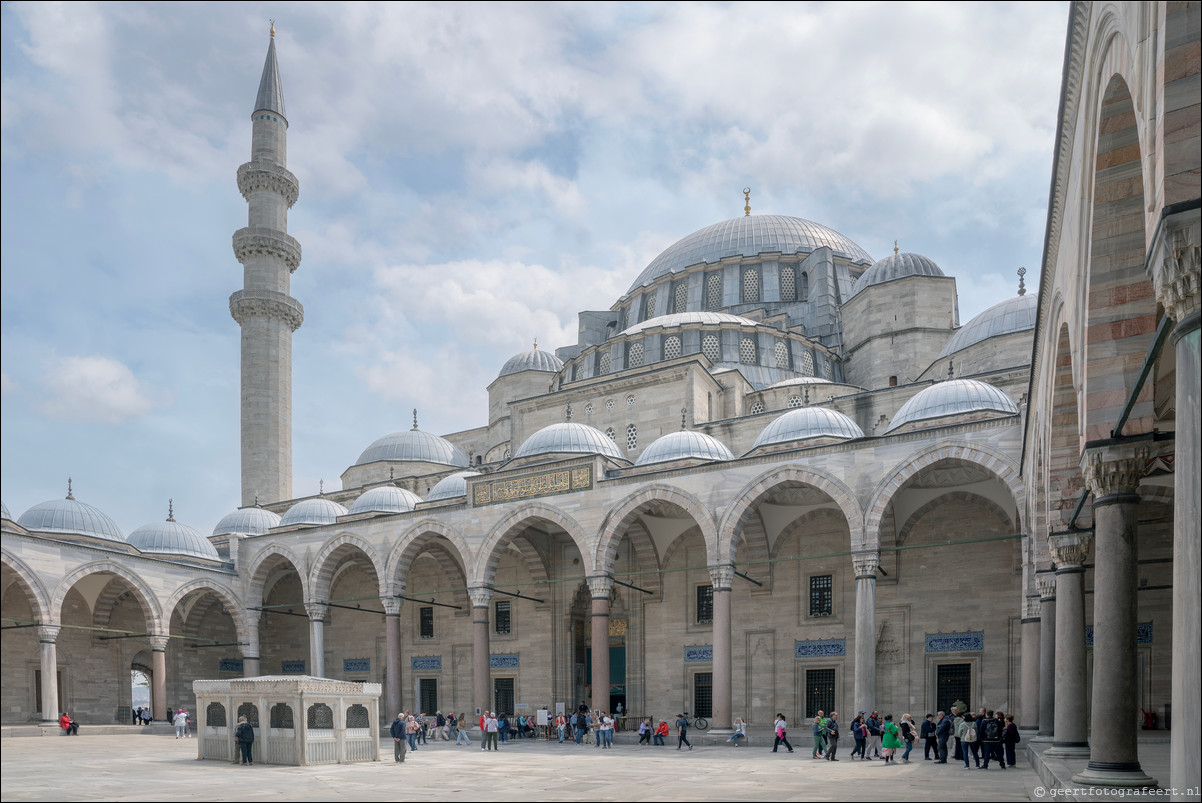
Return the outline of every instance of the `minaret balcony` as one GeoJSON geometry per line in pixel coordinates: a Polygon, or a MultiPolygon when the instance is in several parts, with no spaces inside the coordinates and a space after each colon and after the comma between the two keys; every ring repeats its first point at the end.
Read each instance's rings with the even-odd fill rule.
{"type": "Polygon", "coordinates": [[[233,246],[236,258],[243,264],[255,257],[273,257],[282,261],[288,267],[290,272],[295,272],[301,260],[301,245],[296,239],[278,230],[260,227],[248,227],[237,230],[233,236],[233,246]]]}
{"type": "Polygon", "coordinates": [[[239,290],[230,296],[229,304],[231,315],[241,326],[248,319],[254,317],[265,317],[279,319],[289,325],[292,331],[296,331],[303,323],[303,306],[295,299],[285,294],[266,289],[239,290]]]}
{"type": "Polygon", "coordinates": [[[254,160],[239,166],[237,173],[238,186],[243,198],[249,201],[252,193],[265,190],[282,196],[290,209],[299,197],[299,184],[296,176],[282,166],[268,160],[254,160]]]}

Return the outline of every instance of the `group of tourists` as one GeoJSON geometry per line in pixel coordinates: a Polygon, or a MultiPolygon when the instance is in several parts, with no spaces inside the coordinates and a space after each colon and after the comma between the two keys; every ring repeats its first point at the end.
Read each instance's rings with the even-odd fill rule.
{"type": "Polygon", "coordinates": [[[950,743],[954,740],[952,752],[953,761],[962,761],[965,769],[973,768],[988,769],[991,759],[1002,769],[1016,766],[1016,745],[1022,740],[1013,716],[981,707],[975,715],[956,706],[949,717],[943,710],[933,716],[928,714],[921,733],[926,743],[924,758],[930,759],[931,751],[935,752],[935,763],[947,764],[950,743]]]}
{"type": "Polygon", "coordinates": [[[152,710],[148,707],[139,706],[131,711],[132,725],[145,725],[150,724],[153,720],[153,715],[152,710]]]}

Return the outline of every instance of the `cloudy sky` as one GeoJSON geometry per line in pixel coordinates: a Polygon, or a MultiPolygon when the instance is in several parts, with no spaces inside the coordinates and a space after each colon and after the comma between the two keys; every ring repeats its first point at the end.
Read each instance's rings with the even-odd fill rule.
{"type": "Polygon", "coordinates": [[[1015,269],[1028,266],[1027,286],[1037,287],[1067,13],[1067,3],[582,4],[4,3],[0,12],[2,87],[2,499],[14,515],[64,492],[70,474],[78,498],[106,511],[126,531],[164,516],[171,497],[180,520],[206,531],[239,503],[239,331],[226,301],[242,280],[229,238],[247,219],[234,171],[249,158],[250,114],[274,17],[289,125],[289,163],[302,188],[288,226],[305,251],[291,288],[307,314],[294,339],[294,494],[339,487],[339,475],[375,437],[409,426],[415,406],[423,429],[444,433],[486,424],[486,387],[508,356],[530,347],[572,344],[579,310],[608,308],[659,250],[705,225],[742,214],[744,185],[753,187],[752,211],[805,217],[838,230],[880,259],[894,246],[926,255],[959,280],[961,321],[1015,292],[1015,269]]]}

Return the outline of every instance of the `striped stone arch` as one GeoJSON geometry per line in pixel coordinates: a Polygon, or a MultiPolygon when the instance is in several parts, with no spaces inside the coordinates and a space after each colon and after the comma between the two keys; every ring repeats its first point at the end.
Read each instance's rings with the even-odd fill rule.
{"type": "MultiPolygon", "coordinates": [[[[225,585],[206,578],[199,578],[183,585],[174,591],[164,607],[168,623],[177,608],[190,595],[197,592],[211,593],[226,609],[233,621],[239,642],[244,643],[249,640],[245,624],[244,607],[234,590],[225,585]]],[[[187,635],[187,622],[185,622],[185,630],[187,635]]]]}
{"type": "Polygon", "coordinates": [[[302,588],[303,600],[311,600],[309,574],[303,568],[304,564],[293,551],[277,542],[271,542],[266,545],[255,556],[249,566],[246,576],[247,589],[245,598],[248,606],[262,606],[264,597],[263,586],[271,572],[281,560],[289,563],[298,574],[302,588]]]}
{"type": "Polygon", "coordinates": [[[314,559],[307,592],[313,595],[305,600],[327,601],[336,570],[348,556],[358,564],[365,568],[369,565],[376,578],[379,593],[382,597],[388,594],[388,586],[384,560],[382,560],[375,546],[360,536],[349,533],[341,533],[325,543],[314,559]],[[354,552],[361,554],[362,559],[355,560],[354,552]]]}
{"type": "Polygon", "coordinates": [[[468,577],[468,569],[472,564],[472,551],[461,533],[437,519],[425,518],[415,523],[405,531],[397,541],[387,559],[382,585],[386,595],[402,593],[406,590],[409,571],[419,555],[429,550],[442,565],[444,572],[451,568],[446,562],[453,564],[453,572],[462,575],[466,584],[468,577]]]}
{"type": "Polygon", "coordinates": [[[656,483],[642,488],[628,496],[606,516],[599,529],[596,548],[588,572],[608,574],[612,572],[619,544],[640,512],[647,507],[657,504],[668,504],[680,509],[699,527],[706,544],[707,555],[711,558],[717,554],[717,528],[712,514],[696,497],[678,488],[666,484],[656,483]]]}
{"type": "Polygon", "coordinates": [[[886,509],[898,491],[921,470],[944,460],[958,460],[978,466],[991,472],[1010,490],[1019,520],[1015,525],[1021,531],[1024,492],[1017,464],[1010,457],[991,447],[960,440],[952,440],[938,443],[920,452],[896,467],[879,482],[872,495],[865,517],[864,535],[866,549],[880,549],[880,527],[886,509]]]}
{"type": "Polygon", "coordinates": [[[50,603],[51,621],[61,622],[62,606],[68,593],[80,579],[93,574],[104,573],[114,574],[124,580],[140,603],[147,623],[147,632],[155,634],[165,633],[162,623],[162,609],[155,595],[138,575],[121,565],[111,560],[100,560],[79,567],[64,577],[57,587],[50,603]]]}
{"type": "Polygon", "coordinates": [[[523,505],[513,511],[494,526],[477,551],[469,579],[469,586],[491,585],[495,578],[496,566],[501,553],[499,547],[535,520],[547,521],[566,531],[586,560],[592,553],[592,548],[586,539],[582,528],[572,517],[557,508],[536,502],[523,505]]]}
{"type": "Polygon", "coordinates": [[[719,530],[718,549],[715,562],[735,560],[739,542],[746,519],[763,497],[773,490],[783,485],[800,484],[808,485],[821,491],[831,498],[842,512],[848,523],[853,549],[859,549],[863,540],[861,525],[863,521],[863,511],[852,490],[843,482],[831,474],[809,466],[791,465],[770,470],[749,482],[735,495],[724,516],[719,530]]]}
{"type": "MultiPolygon", "coordinates": [[[[113,577],[105,586],[97,596],[92,612],[93,626],[99,628],[105,628],[109,627],[115,608],[124,597],[134,593],[113,577]]],[[[169,628],[169,614],[166,622],[169,628]]]]}
{"type": "Polygon", "coordinates": [[[32,611],[39,623],[46,624],[57,623],[59,618],[51,616],[52,607],[50,597],[37,574],[32,571],[24,562],[6,549],[0,549],[0,561],[12,571],[17,583],[25,593],[30,603],[32,611]]]}

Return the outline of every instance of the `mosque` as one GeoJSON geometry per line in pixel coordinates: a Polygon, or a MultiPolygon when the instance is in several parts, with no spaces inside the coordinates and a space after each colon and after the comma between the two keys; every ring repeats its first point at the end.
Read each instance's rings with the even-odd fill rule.
{"type": "Polygon", "coordinates": [[[273,37],[251,114],[251,158],[236,171],[249,222],[232,237],[245,282],[229,301],[241,334],[241,504],[207,536],[171,516],[124,534],[106,514],[67,493],[14,516],[3,508],[3,722],[49,723],[63,707],[85,722],[128,722],[131,668],[149,675],[154,716],[194,703],[191,681],[265,675],[303,675],[383,683],[382,716],[405,710],[524,712],[587,700],[595,707],[661,718],[685,709],[727,730],[736,716],[765,726],[779,710],[796,719],[831,710],[927,713],[961,702],[1015,713],[1028,738],[1047,738],[1062,755],[1089,757],[1084,784],[1198,786],[1197,753],[1173,732],[1172,778],[1150,779],[1141,770],[1135,737],[1147,711],[1161,728],[1199,711],[1199,3],[1072,3],[1039,292],[1023,288],[966,322],[959,321],[956,278],[929,258],[897,249],[877,260],[833,228],[798,217],[750,213],[684,236],[654,259],[607,310],[579,312],[578,342],[514,354],[488,383],[487,425],[439,435],[413,428],[381,435],[341,475],[341,488],[301,499],[291,495],[291,339],[305,312],[288,287],[302,250],[286,229],[299,184],[286,165],[288,120],[273,37]]]}

